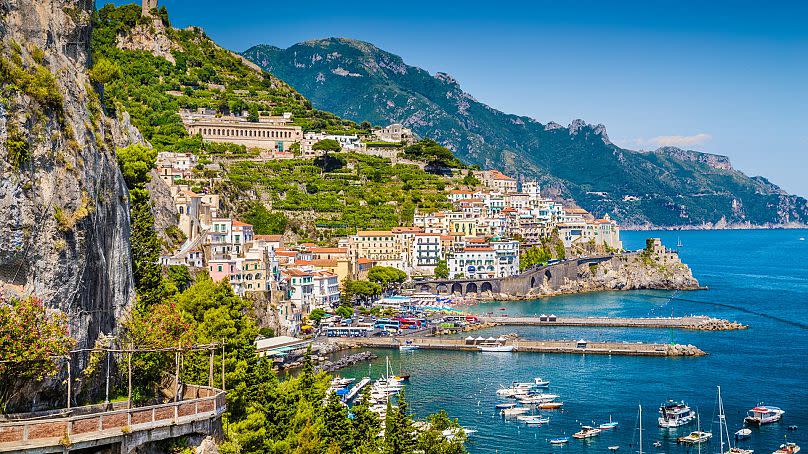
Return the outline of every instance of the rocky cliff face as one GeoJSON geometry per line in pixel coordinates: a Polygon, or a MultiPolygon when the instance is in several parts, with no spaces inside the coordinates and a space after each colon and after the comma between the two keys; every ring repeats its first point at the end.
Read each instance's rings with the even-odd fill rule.
{"type": "Polygon", "coordinates": [[[541,296],[570,293],[576,293],[596,291],[653,289],[662,290],[690,290],[699,288],[699,283],[693,276],[690,268],[679,259],[678,254],[672,252],[658,255],[630,254],[616,257],[596,265],[579,265],[577,276],[565,280],[564,284],[558,288],[543,286],[539,289],[541,296]]]}
{"type": "Polygon", "coordinates": [[[0,280],[3,293],[21,296],[35,295],[43,299],[47,305],[68,314],[71,335],[77,339],[80,347],[93,344],[99,333],[115,331],[117,319],[127,310],[133,298],[129,237],[130,233],[128,193],[116,162],[115,148],[139,140],[139,134],[130,128],[125,118],[120,121],[105,116],[97,93],[87,77],[89,62],[90,17],[94,4],[88,0],[0,0],[0,32],[3,79],[0,83],[0,280]]]}

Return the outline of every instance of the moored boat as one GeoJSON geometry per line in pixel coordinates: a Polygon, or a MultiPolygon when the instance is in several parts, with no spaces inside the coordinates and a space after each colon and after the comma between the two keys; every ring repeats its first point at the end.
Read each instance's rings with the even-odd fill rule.
{"type": "Polygon", "coordinates": [[[501,410],[503,409],[516,407],[518,404],[514,402],[509,402],[505,403],[496,404],[495,407],[495,408],[501,410]]]}
{"type": "Polygon", "coordinates": [[[517,420],[525,423],[528,425],[539,425],[549,423],[550,419],[546,417],[542,417],[538,415],[521,415],[517,416],[517,420]]]}
{"type": "Polygon", "coordinates": [[[660,416],[658,419],[659,426],[663,428],[673,428],[682,426],[690,423],[696,419],[696,412],[694,411],[682,401],[678,402],[671,400],[662,404],[659,409],[660,416]]]}
{"type": "Polygon", "coordinates": [[[756,425],[762,425],[776,422],[780,420],[785,412],[785,411],[778,407],[760,405],[750,410],[744,420],[747,424],[756,425]]]}
{"type": "Polygon", "coordinates": [[[607,423],[603,423],[598,426],[599,429],[604,430],[609,430],[617,428],[620,424],[616,421],[613,421],[611,415],[609,417],[609,422],[607,423]]]}
{"type": "Polygon", "coordinates": [[[726,454],[753,454],[755,450],[749,449],[744,449],[737,447],[733,447],[728,450],[726,454]]]}
{"type": "Polygon", "coordinates": [[[557,438],[553,438],[549,440],[550,443],[554,445],[561,445],[566,443],[570,440],[569,439],[568,437],[559,437],[557,438]]]}
{"type": "Polygon", "coordinates": [[[529,412],[531,409],[527,407],[514,407],[510,408],[507,408],[500,411],[501,415],[506,416],[515,416],[523,414],[529,412]]]}
{"type": "Polygon", "coordinates": [[[751,429],[745,428],[743,428],[735,432],[735,438],[739,440],[750,438],[752,432],[751,429]]]}
{"type": "Polygon", "coordinates": [[[602,432],[601,429],[596,428],[591,426],[581,426],[581,430],[571,435],[575,438],[580,439],[584,439],[591,438],[597,436],[602,432]]]}
{"type": "Polygon", "coordinates": [[[796,454],[801,450],[800,446],[792,442],[788,442],[781,445],[779,449],[773,452],[773,454],[796,454]]]}
{"type": "Polygon", "coordinates": [[[412,340],[407,340],[405,343],[400,345],[399,348],[400,351],[411,351],[419,349],[418,345],[413,344],[412,340]]]}
{"type": "Polygon", "coordinates": [[[538,408],[541,409],[552,410],[561,408],[563,406],[563,402],[543,402],[538,405],[538,408]]]}
{"type": "Polygon", "coordinates": [[[704,443],[712,438],[712,433],[697,430],[692,432],[688,435],[677,438],[677,442],[684,443],[694,444],[699,443],[704,443]]]}

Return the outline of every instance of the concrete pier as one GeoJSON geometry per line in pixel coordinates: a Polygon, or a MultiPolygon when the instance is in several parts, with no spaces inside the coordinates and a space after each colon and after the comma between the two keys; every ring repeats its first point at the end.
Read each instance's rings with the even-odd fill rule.
{"type": "MultiPolygon", "coordinates": [[[[517,352],[581,354],[590,354],[667,357],[704,356],[705,352],[692,345],[606,342],[586,342],[586,346],[581,346],[575,341],[563,341],[509,340],[505,345],[514,345],[517,352]]],[[[341,339],[337,342],[353,347],[376,348],[397,348],[406,341],[410,341],[421,349],[478,351],[477,345],[467,344],[464,339],[431,338],[422,338],[402,337],[401,339],[395,338],[363,338],[341,339]]]]}
{"type": "Polygon", "coordinates": [[[541,316],[522,317],[484,316],[479,318],[482,323],[513,326],[555,326],[578,327],[617,327],[640,328],[661,328],[717,331],[746,329],[747,326],[735,322],[703,316],[644,318],[581,317],[559,317],[541,316]]]}

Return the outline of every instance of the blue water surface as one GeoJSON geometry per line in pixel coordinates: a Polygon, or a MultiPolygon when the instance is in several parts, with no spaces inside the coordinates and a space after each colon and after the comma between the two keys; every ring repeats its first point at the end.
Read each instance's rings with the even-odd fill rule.
{"type": "MultiPolygon", "coordinates": [[[[661,329],[500,327],[478,332],[483,336],[514,332],[528,339],[577,339],[694,344],[710,354],[700,358],[659,358],[521,353],[502,354],[428,351],[402,352],[386,350],[375,351],[381,357],[369,366],[374,379],[383,371],[385,355],[389,357],[396,372],[400,368],[413,375],[406,394],[412,409],[419,417],[443,409],[467,427],[477,430],[467,444],[471,453],[527,453],[531,452],[608,453],[608,446],[621,446],[617,454],[637,452],[637,406],[643,404],[644,452],[675,453],[698,452],[698,448],[676,445],[675,438],[696,429],[695,424],[678,430],[660,430],[656,424],[658,404],[667,399],[683,399],[700,413],[701,429],[715,432],[713,441],[700,447],[704,453],[719,453],[715,386],[721,386],[730,431],[740,429],[746,410],[761,402],[782,407],[787,412],[781,422],[753,430],[752,439],[738,444],[759,454],[771,453],[787,438],[808,448],[808,230],[749,230],[739,231],[623,232],[626,248],[642,248],[647,237],[658,236],[671,248],[681,239],[680,255],[706,290],[682,292],[650,291],[608,292],[556,297],[524,302],[485,303],[471,309],[480,312],[497,311],[503,305],[510,316],[554,313],[560,316],[659,316],[704,314],[749,324],[749,330],[725,332],[705,332],[661,329]],[[494,396],[497,387],[515,380],[528,380],[538,375],[551,381],[550,391],[561,396],[565,411],[546,411],[552,422],[542,427],[530,427],[495,416],[494,405],[502,400],[494,396]],[[571,440],[566,446],[551,446],[547,439],[576,432],[581,424],[608,422],[609,416],[620,422],[620,428],[588,441],[571,440]],[[662,441],[660,449],[650,446],[655,441],[662,441]],[[799,426],[796,431],[786,430],[789,425],[799,426]]],[[[360,377],[369,374],[367,362],[341,372],[343,376],[360,377]]]]}

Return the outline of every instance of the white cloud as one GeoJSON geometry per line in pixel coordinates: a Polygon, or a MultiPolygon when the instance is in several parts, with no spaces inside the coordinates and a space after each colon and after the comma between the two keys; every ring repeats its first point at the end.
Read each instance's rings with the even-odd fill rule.
{"type": "Polygon", "coordinates": [[[652,145],[660,147],[663,146],[688,147],[700,145],[711,139],[712,135],[705,133],[699,133],[694,135],[686,136],[679,135],[661,136],[654,137],[647,141],[647,145],[652,145]]]}

